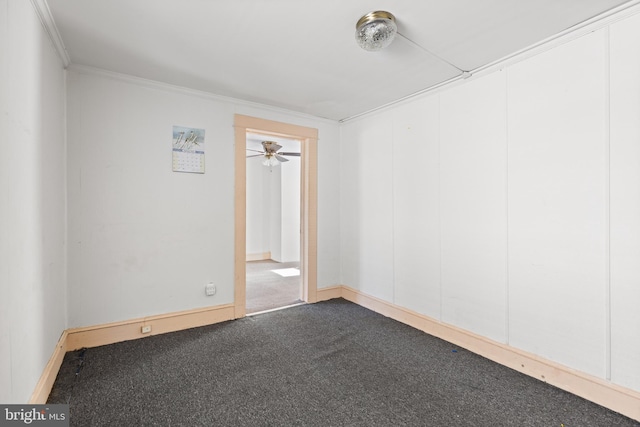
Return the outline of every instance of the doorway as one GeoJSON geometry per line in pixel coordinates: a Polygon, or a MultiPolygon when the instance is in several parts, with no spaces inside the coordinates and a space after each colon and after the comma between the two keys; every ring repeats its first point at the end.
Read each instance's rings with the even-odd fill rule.
{"type": "Polygon", "coordinates": [[[247,293],[246,284],[246,271],[247,249],[246,241],[247,213],[246,197],[247,193],[246,160],[247,133],[298,140],[300,144],[300,257],[299,265],[301,301],[312,303],[316,301],[317,279],[317,147],[318,133],[317,129],[236,114],[234,118],[235,137],[235,226],[234,272],[235,277],[234,314],[235,318],[245,317],[247,311],[246,302],[247,293]]]}
{"type": "Polygon", "coordinates": [[[301,160],[300,141],[276,136],[247,132],[246,147],[246,314],[252,314],[302,303],[302,293],[300,272],[301,160]]]}

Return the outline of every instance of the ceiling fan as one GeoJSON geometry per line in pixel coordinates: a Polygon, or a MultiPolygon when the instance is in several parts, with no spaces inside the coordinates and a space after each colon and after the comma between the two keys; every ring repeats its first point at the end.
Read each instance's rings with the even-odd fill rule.
{"type": "Polygon", "coordinates": [[[289,152],[277,152],[283,147],[277,143],[273,141],[262,141],[263,151],[250,149],[248,147],[246,151],[250,151],[260,153],[260,154],[247,155],[247,158],[261,156],[265,157],[262,163],[267,166],[275,166],[282,162],[287,162],[290,160],[283,156],[295,156],[299,157],[301,153],[289,152]]]}

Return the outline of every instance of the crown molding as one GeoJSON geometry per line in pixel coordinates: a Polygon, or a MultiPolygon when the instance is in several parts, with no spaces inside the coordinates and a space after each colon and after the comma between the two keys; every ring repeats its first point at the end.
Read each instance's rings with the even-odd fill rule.
{"type": "Polygon", "coordinates": [[[100,68],[73,63],[68,66],[68,71],[73,73],[97,76],[150,88],[213,100],[250,108],[254,108],[306,119],[324,123],[337,124],[337,120],[327,118],[313,115],[284,108],[217,94],[205,91],[139,77],[131,75],[107,70],[100,68]]]}
{"type": "Polygon", "coordinates": [[[541,53],[581,37],[609,26],[614,23],[640,12],[640,0],[632,0],[623,4],[577,24],[563,31],[497,60],[479,67],[471,71],[472,75],[489,73],[537,55],[541,53]]]}
{"type": "Polygon", "coordinates": [[[42,25],[45,30],[64,66],[66,69],[71,63],[71,61],[61,36],[56,25],[46,0],[30,0],[40,20],[42,25]]]}

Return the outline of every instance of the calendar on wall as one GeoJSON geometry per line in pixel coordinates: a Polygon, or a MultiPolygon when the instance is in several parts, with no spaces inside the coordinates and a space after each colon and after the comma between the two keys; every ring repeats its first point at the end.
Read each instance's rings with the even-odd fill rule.
{"type": "Polygon", "coordinates": [[[178,126],[173,126],[172,161],[173,172],[205,173],[205,155],[204,144],[205,130],[201,129],[178,126]]]}

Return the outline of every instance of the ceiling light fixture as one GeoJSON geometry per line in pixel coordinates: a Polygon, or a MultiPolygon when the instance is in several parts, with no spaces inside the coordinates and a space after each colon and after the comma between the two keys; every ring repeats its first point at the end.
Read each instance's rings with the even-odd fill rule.
{"type": "Polygon", "coordinates": [[[362,49],[369,51],[377,51],[382,49],[391,44],[395,37],[397,35],[419,49],[460,71],[462,77],[466,78],[470,76],[469,72],[462,69],[418,44],[397,31],[397,25],[394,15],[386,11],[373,11],[361,17],[356,24],[356,29],[355,38],[362,49]]]}
{"type": "Polygon", "coordinates": [[[278,166],[280,163],[276,158],[274,155],[269,153],[270,154],[267,154],[265,158],[262,162],[263,165],[271,167],[274,166],[278,166]]]}
{"type": "Polygon", "coordinates": [[[385,11],[373,11],[361,17],[356,24],[356,30],[355,37],[360,47],[368,51],[378,51],[388,46],[393,40],[397,32],[397,26],[393,14],[385,11]]]}

